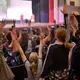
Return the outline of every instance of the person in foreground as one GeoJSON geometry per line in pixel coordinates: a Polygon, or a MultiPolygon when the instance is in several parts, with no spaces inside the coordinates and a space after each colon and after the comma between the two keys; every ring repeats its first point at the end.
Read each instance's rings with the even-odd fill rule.
{"type": "Polygon", "coordinates": [[[45,71],[49,70],[47,78],[48,77],[50,78],[48,79],[47,80],[70,80],[68,79],[69,73],[68,66],[69,68],[68,64],[69,66],[68,61],[68,57],[70,48],[74,47],[73,46],[73,45],[66,42],[66,38],[67,34],[66,30],[64,28],[60,28],[56,30],[55,35],[56,40],[54,44],[50,44],[50,46],[49,46],[45,61],[44,62],[43,66],[40,80],[46,80],[45,78],[45,76],[46,78],[45,73],[48,73],[45,71]]]}
{"type": "Polygon", "coordinates": [[[2,45],[3,37],[3,27],[5,26],[5,22],[3,20],[1,24],[0,22],[0,80],[13,80],[14,76],[11,70],[7,64],[4,57],[4,54],[2,49],[3,49],[2,45]]]}
{"type": "Polygon", "coordinates": [[[42,66],[42,48],[43,40],[43,36],[41,34],[40,38],[40,42],[39,51],[38,55],[36,52],[32,52],[29,57],[29,60],[28,60],[23,51],[19,43],[17,42],[19,41],[15,41],[15,44],[18,48],[20,52],[21,57],[25,65],[28,75],[28,80],[39,80],[40,74],[41,74],[42,66]]]}

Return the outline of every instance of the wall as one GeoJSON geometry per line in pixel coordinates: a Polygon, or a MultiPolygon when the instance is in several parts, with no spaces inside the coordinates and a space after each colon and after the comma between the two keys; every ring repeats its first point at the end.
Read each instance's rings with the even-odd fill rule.
{"type": "Polygon", "coordinates": [[[65,2],[63,1],[65,0],[58,0],[58,23],[64,23],[64,16],[62,12],[59,10],[63,9],[63,6],[65,2]]]}
{"type": "Polygon", "coordinates": [[[44,22],[49,22],[49,1],[47,0],[40,0],[40,16],[41,20],[39,21],[46,23],[44,22]]]}
{"type": "Polygon", "coordinates": [[[32,11],[35,16],[35,22],[40,22],[40,0],[34,0],[36,1],[32,0],[32,11]]]}
{"type": "Polygon", "coordinates": [[[35,14],[35,21],[38,22],[45,22],[43,23],[48,22],[49,22],[49,5],[48,0],[32,0],[32,6],[33,14],[35,14]]]}
{"type": "Polygon", "coordinates": [[[54,18],[56,21],[57,24],[58,22],[58,0],[54,0],[54,18]]]}
{"type": "Polygon", "coordinates": [[[60,10],[60,8],[61,10],[65,2],[64,0],[54,0],[54,19],[56,20],[57,24],[62,23],[64,23],[64,17],[60,10]]]}

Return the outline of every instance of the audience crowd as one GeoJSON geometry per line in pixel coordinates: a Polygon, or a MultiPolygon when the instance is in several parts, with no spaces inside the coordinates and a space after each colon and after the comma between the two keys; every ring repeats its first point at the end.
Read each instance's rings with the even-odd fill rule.
{"type": "MultiPolygon", "coordinates": [[[[6,24],[5,21],[2,21],[0,24],[0,80],[80,80],[80,54],[80,29],[78,25],[78,29],[75,25],[71,24],[69,26],[71,27],[69,28],[66,27],[68,26],[65,21],[65,23],[64,25],[60,25],[54,24],[54,26],[47,26],[47,29],[48,33],[42,32],[42,30],[38,28],[36,29],[30,28],[30,24],[29,22],[29,27],[25,29],[19,31],[16,30],[15,26],[13,26],[9,29],[7,33],[3,32],[3,28],[5,25],[6,24]]],[[[72,14],[76,16],[80,16],[77,12],[73,12],[72,14]]],[[[64,15],[66,14],[63,11],[64,15]]]]}

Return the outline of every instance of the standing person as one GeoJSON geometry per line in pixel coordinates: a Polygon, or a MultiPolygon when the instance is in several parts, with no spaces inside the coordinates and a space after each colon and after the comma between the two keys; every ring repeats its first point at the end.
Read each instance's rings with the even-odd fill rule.
{"type": "Polygon", "coordinates": [[[21,38],[21,32],[20,30],[19,35],[18,39],[17,36],[16,29],[15,28],[11,28],[11,29],[7,35],[6,38],[7,36],[7,42],[6,42],[4,47],[5,51],[4,51],[7,64],[8,64],[14,74],[15,75],[14,80],[23,80],[24,79],[25,71],[25,67],[21,59],[21,57],[19,53],[18,48],[15,46],[14,41],[16,39],[20,42],[21,38]],[[15,39],[13,39],[13,35],[14,37],[15,39]]]}
{"type": "Polygon", "coordinates": [[[14,76],[8,65],[6,64],[3,51],[2,50],[2,46],[3,34],[3,27],[5,26],[4,21],[1,25],[0,23],[0,80],[13,80],[14,76]]]}
{"type": "Polygon", "coordinates": [[[70,48],[72,48],[73,45],[72,44],[66,43],[66,39],[67,33],[65,29],[64,28],[60,28],[56,30],[55,35],[56,39],[55,43],[50,45],[48,49],[48,50],[45,61],[44,62],[41,76],[40,80],[44,80],[45,76],[45,75],[47,72],[45,71],[49,70],[48,75],[49,79],[47,80],[68,80],[69,73],[68,66],[68,56],[70,48]]]}
{"type": "Polygon", "coordinates": [[[27,59],[20,45],[18,44],[20,43],[17,43],[17,40],[15,44],[17,44],[16,46],[17,46],[20,52],[21,57],[25,65],[28,75],[28,80],[39,80],[40,74],[41,74],[42,64],[42,50],[43,38],[44,37],[40,36],[40,43],[38,56],[37,53],[33,52],[30,54],[29,59],[30,60],[27,59]]]}
{"type": "Polygon", "coordinates": [[[24,24],[24,15],[22,13],[20,16],[21,24],[24,24]]]}

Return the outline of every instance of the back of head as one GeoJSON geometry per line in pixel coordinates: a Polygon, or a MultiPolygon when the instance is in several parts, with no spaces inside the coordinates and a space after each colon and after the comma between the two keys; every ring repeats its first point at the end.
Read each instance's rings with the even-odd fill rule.
{"type": "Polygon", "coordinates": [[[55,33],[55,36],[59,41],[64,42],[66,41],[67,33],[66,29],[62,28],[58,28],[55,33]]]}
{"type": "Polygon", "coordinates": [[[73,45],[74,44],[66,42],[67,36],[67,32],[65,28],[60,28],[58,29],[57,29],[55,34],[58,40],[64,43],[65,47],[70,49],[71,47],[72,49],[73,45]]]}
{"type": "Polygon", "coordinates": [[[31,62],[30,69],[32,73],[32,75],[36,75],[37,73],[38,61],[38,57],[37,53],[33,52],[30,54],[29,61],[31,62]]]}

